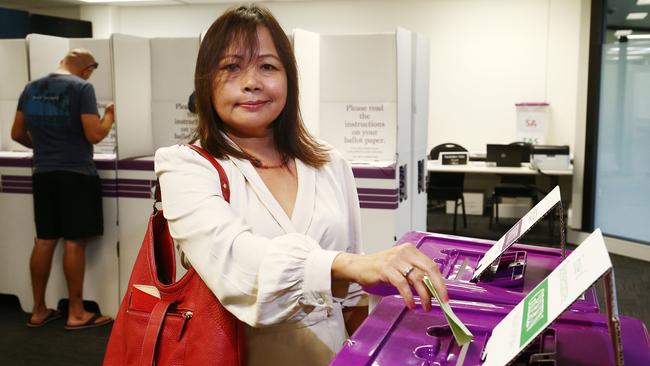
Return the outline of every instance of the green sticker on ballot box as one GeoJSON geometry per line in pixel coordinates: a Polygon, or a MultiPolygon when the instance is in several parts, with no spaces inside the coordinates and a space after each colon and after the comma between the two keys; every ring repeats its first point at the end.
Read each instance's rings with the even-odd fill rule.
{"type": "Polygon", "coordinates": [[[534,290],[529,293],[523,301],[524,302],[524,306],[521,331],[520,346],[524,345],[540,331],[544,328],[548,319],[548,279],[544,279],[534,290]]]}

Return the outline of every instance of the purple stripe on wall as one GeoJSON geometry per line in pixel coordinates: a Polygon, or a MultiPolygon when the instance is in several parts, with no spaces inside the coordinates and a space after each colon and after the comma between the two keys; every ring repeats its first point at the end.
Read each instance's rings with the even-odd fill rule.
{"type": "Polygon", "coordinates": [[[145,194],[146,193],[126,192],[120,191],[119,193],[119,197],[139,198],[152,199],[151,193],[150,192],[145,194]]]}
{"type": "Polygon", "coordinates": [[[3,187],[2,190],[3,193],[11,193],[28,194],[32,194],[32,189],[30,188],[17,188],[3,187]]]}
{"type": "Polygon", "coordinates": [[[146,186],[150,187],[155,185],[156,181],[154,180],[133,179],[117,179],[118,186],[131,185],[146,186]]]}
{"type": "Polygon", "coordinates": [[[547,106],[550,104],[543,102],[529,102],[527,103],[517,103],[514,105],[519,106],[547,106]]]}
{"type": "Polygon", "coordinates": [[[397,209],[398,205],[397,203],[387,203],[367,202],[360,202],[360,207],[363,209],[367,208],[372,209],[397,209]]]}
{"type": "MultiPolygon", "coordinates": [[[[4,181],[1,187],[0,192],[4,193],[27,194],[33,194],[32,186],[31,183],[27,183],[13,182],[8,184],[4,181]]],[[[117,197],[117,191],[114,187],[112,188],[102,187],[102,197],[117,197]]],[[[149,193],[147,197],[151,197],[149,193]]]]}
{"type": "Polygon", "coordinates": [[[116,170],[117,164],[116,160],[95,160],[95,165],[97,169],[102,170],[116,170]]]}
{"type": "MultiPolygon", "coordinates": [[[[32,167],[32,163],[33,161],[32,157],[26,158],[4,157],[0,157],[0,166],[11,167],[32,167]]],[[[116,170],[116,160],[95,160],[95,165],[97,169],[104,170],[116,170]]]]}
{"type": "Polygon", "coordinates": [[[16,158],[4,157],[0,157],[0,166],[9,167],[32,167],[32,159],[30,158],[16,158]]]}
{"type": "Polygon", "coordinates": [[[357,190],[358,194],[362,194],[383,195],[397,195],[399,190],[395,189],[387,189],[367,188],[357,188],[357,190]]]}
{"type": "Polygon", "coordinates": [[[154,171],[154,162],[146,160],[119,160],[117,166],[118,164],[118,169],[127,170],[135,170],[154,171]]]}
{"type": "Polygon", "coordinates": [[[2,181],[2,186],[4,187],[27,188],[31,189],[32,187],[32,182],[27,182],[9,181],[2,181]]]}
{"type": "Polygon", "coordinates": [[[147,192],[151,193],[151,188],[146,186],[127,186],[119,185],[119,192],[147,192]]]}
{"type": "Polygon", "coordinates": [[[368,202],[389,202],[394,203],[398,201],[398,197],[397,195],[393,196],[383,196],[363,195],[359,195],[359,201],[368,202]]]}
{"type": "Polygon", "coordinates": [[[27,181],[31,182],[32,180],[32,176],[30,175],[2,175],[1,177],[3,182],[6,181],[27,181]]]}
{"type": "MultiPolygon", "coordinates": [[[[3,193],[25,194],[33,194],[33,193],[32,189],[18,188],[14,188],[2,187],[4,188],[0,191],[3,193]]],[[[117,192],[113,191],[102,191],[102,197],[118,197],[117,192]]],[[[149,198],[151,197],[146,197],[149,198]]]]}
{"type": "Polygon", "coordinates": [[[396,170],[394,166],[386,167],[380,167],[358,166],[352,166],[353,174],[355,178],[383,179],[394,179],[396,170]]]}

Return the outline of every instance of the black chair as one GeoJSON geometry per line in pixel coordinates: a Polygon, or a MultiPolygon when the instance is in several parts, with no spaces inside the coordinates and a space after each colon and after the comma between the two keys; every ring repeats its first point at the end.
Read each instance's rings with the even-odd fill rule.
{"type": "MultiPolygon", "coordinates": [[[[428,201],[454,201],[454,208],[453,231],[456,234],[457,220],[457,216],[458,206],[460,205],[462,209],[463,224],[465,229],[467,226],[465,208],[465,204],[463,196],[464,184],[464,173],[441,173],[436,172],[430,173],[427,188],[428,201]]],[[[462,146],[452,143],[446,143],[435,146],[430,153],[430,159],[437,160],[441,152],[466,152],[467,150],[462,146]]]]}
{"type": "MultiPolygon", "coordinates": [[[[490,216],[489,227],[492,227],[493,218],[498,224],[499,220],[499,212],[498,207],[504,197],[514,198],[519,197],[531,197],[534,206],[538,200],[536,182],[536,175],[501,175],[501,182],[494,187],[492,198],[492,208],[490,216]]],[[[522,162],[529,162],[530,158],[531,144],[523,142],[516,142],[509,144],[521,146],[524,150],[522,162]]]]}

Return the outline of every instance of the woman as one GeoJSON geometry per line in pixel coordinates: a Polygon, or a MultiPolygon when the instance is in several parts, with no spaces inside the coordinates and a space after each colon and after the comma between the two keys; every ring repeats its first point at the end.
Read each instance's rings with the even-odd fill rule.
{"type": "Polygon", "coordinates": [[[299,109],[296,64],[289,40],[271,13],[264,8],[252,5],[230,9],[215,21],[205,35],[198,56],[195,77],[196,104],[199,120],[195,142],[214,155],[225,169],[231,188],[230,205],[222,197],[218,175],[209,162],[186,146],[174,146],[157,150],[155,163],[162,190],[164,211],[173,237],[191,264],[225,307],[247,325],[247,360],[249,365],[270,365],[327,364],[347,337],[343,313],[366,308],[366,299],[359,286],[385,282],[395,284],[411,309],[415,307],[409,284],[415,287],[426,311],[430,309],[430,296],[421,280],[424,275],[431,277],[439,293],[446,300],[446,290],[435,263],[409,244],[371,255],[361,255],[360,211],[352,170],[339,153],[317,141],[307,133],[302,123],[299,109]]]}

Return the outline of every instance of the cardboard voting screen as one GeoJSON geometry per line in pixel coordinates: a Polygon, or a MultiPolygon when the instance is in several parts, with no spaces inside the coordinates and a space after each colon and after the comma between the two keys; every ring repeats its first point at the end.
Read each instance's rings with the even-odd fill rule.
{"type": "Polygon", "coordinates": [[[476,281],[495,260],[522,236],[527,232],[552,209],[559,203],[561,203],[561,198],[559,186],[557,186],[548,194],[498,240],[485,254],[478,263],[471,280],[476,281]]]}
{"type": "Polygon", "coordinates": [[[490,338],[487,343],[483,357],[485,366],[490,365],[498,366],[505,365],[512,360],[591,286],[601,277],[613,269],[601,232],[598,228],[548,276],[519,303],[494,329],[490,338]]]}
{"type": "Polygon", "coordinates": [[[24,87],[28,81],[27,54],[26,41],[23,39],[2,39],[0,43],[0,150],[5,151],[27,151],[29,149],[16,142],[11,139],[11,130],[16,112],[19,97],[24,87]]]}

